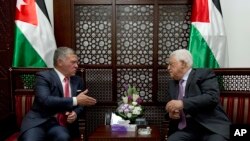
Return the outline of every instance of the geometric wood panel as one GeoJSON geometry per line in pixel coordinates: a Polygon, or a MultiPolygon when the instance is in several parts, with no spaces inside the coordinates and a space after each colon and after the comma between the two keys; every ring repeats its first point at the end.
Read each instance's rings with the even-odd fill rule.
{"type": "Polygon", "coordinates": [[[250,92],[250,76],[248,75],[222,75],[218,76],[219,86],[220,84],[220,90],[229,91],[246,91],[250,92]]]}
{"type": "Polygon", "coordinates": [[[187,49],[188,45],[190,28],[191,6],[187,5],[160,5],[159,8],[159,19],[158,48],[158,64],[163,66],[167,65],[166,60],[173,51],[179,49],[183,49],[181,48],[187,49]]]}
{"type": "Polygon", "coordinates": [[[80,6],[75,6],[75,36],[76,52],[79,58],[79,63],[82,64],[91,64],[93,65],[104,64],[106,65],[111,64],[112,58],[111,42],[112,38],[111,29],[112,13],[112,7],[107,5],[95,6],[84,5],[84,6],[78,5],[80,6]]]}
{"type": "Polygon", "coordinates": [[[85,76],[86,82],[86,87],[89,91],[89,95],[97,99],[98,102],[111,102],[112,100],[112,69],[86,69],[86,78],[85,76]]]}
{"type": "Polygon", "coordinates": [[[166,102],[167,100],[168,91],[167,90],[168,84],[167,82],[170,78],[169,74],[168,74],[166,69],[158,69],[158,81],[157,96],[157,101],[162,102],[166,102]]]}
{"type": "Polygon", "coordinates": [[[116,38],[117,36],[117,52],[116,50],[117,56],[117,64],[120,65],[152,65],[153,63],[153,23],[154,15],[153,17],[154,10],[154,6],[152,5],[118,5],[117,8],[117,15],[116,19],[117,19],[116,25],[117,31],[116,38]]]}
{"type": "Polygon", "coordinates": [[[126,93],[125,87],[123,86],[128,85],[135,86],[140,96],[143,100],[143,102],[152,102],[153,93],[152,86],[152,69],[118,69],[117,74],[117,97],[119,102],[126,93]]]}

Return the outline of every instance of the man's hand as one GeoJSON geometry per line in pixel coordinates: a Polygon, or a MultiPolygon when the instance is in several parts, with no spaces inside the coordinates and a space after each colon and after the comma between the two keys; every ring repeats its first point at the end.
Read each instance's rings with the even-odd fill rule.
{"type": "Polygon", "coordinates": [[[179,119],[180,117],[180,112],[183,108],[183,101],[181,100],[172,100],[168,102],[165,107],[166,111],[169,112],[169,117],[172,119],[179,119]]]}
{"type": "Polygon", "coordinates": [[[87,96],[88,90],[86,90],[82,92],[78,95],[77,95],[76,99],[77,97],[77,104],[83,106],[90,106],[96,104],[96,99],[93,98],[89,96],[87,96]]]}
{"type": "Polygon", "coordinates": [[[73,112],[66,112],[65,115],[67,115],[67,121],[68,123],[72,123],[77,119],[77,115],[75,111],[71,111],[73,112]]]}
{"type": "Polygon", "coordinates": [[[169,112],[169,117],[172,119],[180,119],[180,111],[176,110],[177,111],[169,112]]]}
{"type": "Polygon", "coordinates": [[[165,108],[167,112],[172,112],[179,111],[183,109],[183,101],[181,100],[172,100],[167,103],[165,108]]]}

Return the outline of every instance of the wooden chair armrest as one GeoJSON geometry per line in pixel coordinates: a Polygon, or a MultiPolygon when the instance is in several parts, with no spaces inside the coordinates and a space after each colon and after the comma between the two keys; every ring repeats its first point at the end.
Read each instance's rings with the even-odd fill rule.
{"type": "Polygon", "coordinates": [[[167,140],[168,135],[167,137],[169,129],[169,120],[165,120],[163,121],[162,122],[161,126],[162,136],[163,140],[167,140]]]}
{"type": "Polygon", "coordinates": [[[78,121],[79,123],[79,129],[81,140],[84,141],[86,139],[85,130],[85,119],[81,118],[80,117],[78,121]]]}

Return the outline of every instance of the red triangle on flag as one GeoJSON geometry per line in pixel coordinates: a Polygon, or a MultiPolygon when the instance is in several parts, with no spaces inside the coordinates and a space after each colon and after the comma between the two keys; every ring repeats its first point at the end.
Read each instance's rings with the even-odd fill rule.
{"type": "MultiPolygon", "coordinates": [[[[15,20],[19,20],[25,22],[35,25],[39,24],[38,23],[37,17],[36,6],[35,0],[22,0],[21,1],[22,1],[26,4],[20,5],[19,6],[17,5],[16,10],[15,20]],[[20,11],[19,9],[20,7],[20,11]]],[[[19,2],[16,3],[19,4],[20,4],[20,2],[20,0],[18,0],[16,1],[19,1],[19,2]]]]}
{"type": "Polygon", "coordinates": [[[209,17],[209,9],[208,0],[193,0],[192,9],[191,23],[192,22],[210,22],[209,17]]]}

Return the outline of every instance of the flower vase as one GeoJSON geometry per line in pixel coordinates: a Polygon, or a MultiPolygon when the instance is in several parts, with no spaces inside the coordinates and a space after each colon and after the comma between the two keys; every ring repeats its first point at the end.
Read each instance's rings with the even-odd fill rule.
{"type": "Polygon", "coordinates": [[[131,118],[133,119],[128,119],[130,120],[130,124],[135,124],[136,118],[131,118]]]}

